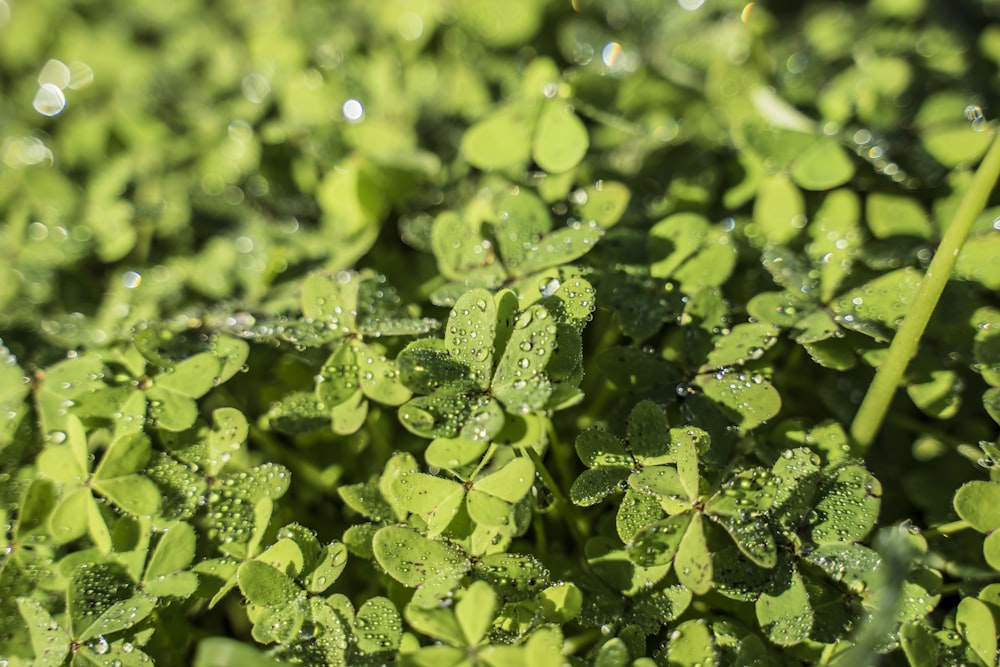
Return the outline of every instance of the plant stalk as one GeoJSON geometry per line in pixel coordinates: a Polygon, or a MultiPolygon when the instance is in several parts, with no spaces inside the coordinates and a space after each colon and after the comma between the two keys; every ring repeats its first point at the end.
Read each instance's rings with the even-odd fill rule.
{"type": "Polygon", "coordinates": [[[988,198],[1000,175],[1000,132],[998,132],[979,166],[948,227],[920,285],[913,305],[893,339],[884,363],[878,368],[851,426],[851,435],[862,451],[870,447],[878,433],[909,362],[915,354],[921,337],[952,272],[958,255],[976,219],[985,207],[988,198]]]}
{"type": "Polygon", "coordinates": [[[541,480],[553,495],[555,508],[566,523],[580,554],[582,554],[585,542],[584,534],[580,519],[576,514],[572,505],[544,464],[539,454],[534,448],[529,446],[521,449],[533,463],[541,480]]]}

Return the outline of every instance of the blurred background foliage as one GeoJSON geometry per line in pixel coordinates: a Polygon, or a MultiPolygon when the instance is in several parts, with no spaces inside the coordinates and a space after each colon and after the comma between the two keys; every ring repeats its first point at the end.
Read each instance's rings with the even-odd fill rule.
{"type": "MultiPolygon", "coordinates": [[[[632,406],[641,398],[669,396],[671,413],[710,431],[717,474],[730,453],[751,450],[770,467],[783,449],[807,444],[833,463],[849,444],[828,418],[848,423],[979,158],[990,143],[1000,88],[1000,5],[997,1],[882,0],[831,2],[712,0],[380,0],[203,2],[0,0],[0,316],[8,413],[1,441],[6,503],[19,503],[51,425],[26,426],[23,375],[34,376],[38,412],[109,381],[117,408],[144,424],[150,377],[186,354],[216,366],[224,388],[173,386],[176,405],[203,399],[202,412],[235,404],[248,416],[251,448],[234,453],[232,479],[271,479],[266,460],[287,464],[297,479],[276,515],[288,523],[308,515],[327,541],[358,515],[399,517],[370,499],[371,487],[396,448],[418,452],[424,443],[395,424],[395,412],[362,396],[334,436],[309,396],[323,356],[291,334],[259,334],[248,321],[296,324],[302,280],[316,270],[370,269],[386,275],[399,293],[361,273],[406,330],[348,330],[354,351],[396,357],[404,345],[388,335],[427,333],[468,287],[516,287],[525,307],[566,278],[564,263],[579,259],[602,308],[586,335],[586,402],[557,424],[566,445],[580,427],[596,424],[622,434],[632,406]],[[539,239],[572,227],[573,249],[534,263],[503,246],[502,215],[537,215],[539,239]],[[246,351],[219,351],[220,328],[259,342],[245,374],[246,351]],[[79,394],[60,392],[58,372],[68,352],[85,378],[79,394]],[[350,510],[334,494],[340,482],[361,488],[350,510]],[[160,333],[187,332],[173,350],[158,348],[160,333]],[[782,409],[781,420],[747,439],[782,409]],[[738,375],[744,394],[726,392],[738,375]]],[[[1000,326],[1000,209],[995,200],[979,219],[878,448],[867,462],[883,482],[882,523],[911,519],[925,526],[954,519],[953,491],[971,478],[995,478],[1000,398],[996,329],[1000,326]]],[[[926,563],[949,577],[934,628],[944,655],[988,655],[973,630],[949,639],[958,603],[995,578],[977,533],[932,541],[926,563]]],[[[205,488],[203,476],[178,472],[176,460],[205,469],[205,459],[157,431],[147,475],[163,488],[205,488]]],[[[903,577],[926,542],[883,535],[903,577]]],[[[249,621],[232,608],[206,625],[215,634],[250,635],[249,621]]],[[[699,628],[662,639],[697,662],[699,628]]],[[[266,505],[287,491],[261,483],[237,499],[266,505]]],[[[360,597],[385,592],[384,583],[358,576],[343,587],[360,597]]],[[[82,507],[98,507],[107,478],[76,492],[82,507]]],[[[166,623],[148,652],[174,659],[166,623]]],[[[653,618],[666,602],[638,595],[628,601],[653,618]]],[[[96,520],[80,538],[106,545],[109,529],[96,520]]],[[[613,512],[600,510],[599,532],[621,536],[613,512]]],[[[552,548],[552,564],[574,563],[571,546],[552,548]]],[[[918,648],[931,631],[922,626],[903,638],[918,648]]],[[[240,553],[225,554],[250,563],[262,535],[240,553]]],[[[59,542],[66,576],[79,561],[59,542]]],[[[589,608],[590,619],[614,618],[623,611],[589,608]]],[[[17,618],[46,618],[27,602],[17,618]]],[[[95,638],[71,626],[67,642],[95,638]]],[[[594,547],[593,561],[619,552],[594,547]]],[[[771,632],[777,645],[802,640],[771,632]]],[[[111,448],[103,432],[91,449],[111,448]]],[[[146,461],[116,472],[134,476],[146,461]]],[[[795,563],[788,576],[804,587],[795,563]]],[[[989,533],[992,519],[971,523],[989,533]]],[[[968,603],[967,619],[983,610],[968,603]]]]}

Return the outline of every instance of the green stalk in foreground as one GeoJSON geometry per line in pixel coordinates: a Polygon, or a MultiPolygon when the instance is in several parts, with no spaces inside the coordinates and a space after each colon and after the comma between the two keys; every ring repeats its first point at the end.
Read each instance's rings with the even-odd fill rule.
{"type": "Polygon", "coordinates": [[[886,359],[878,369],[851,426],[851,434],[861,450],[866,450],[874,441],[909,362],[915,354],[921,337],[952,272],[958,255],[974,222],[984,208],[990,193],[1000,176],[1000,132],[998,132],[979,166],[946,231],[916,295],[914,304],[891,342],[886,359]]]}

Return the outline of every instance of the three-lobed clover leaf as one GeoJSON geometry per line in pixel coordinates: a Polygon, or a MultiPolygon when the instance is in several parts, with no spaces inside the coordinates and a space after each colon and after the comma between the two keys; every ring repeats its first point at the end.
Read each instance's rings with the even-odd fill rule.
{"type": "Polygon", "coordinates": [[[458,297],[470,288],[480,287],[492,290],[507,287],[518,293],[522,305],[526,305],[524,293],[538,290],[555,278],[568,279],[573,272],[571,263],[588,253],[603,236],[605,228],[591,218],[571,219],[564,227],[554,225],[548,205],[535,193],[523,187],[495,191],[486,204],[477,199],[461,214],[450,211],[440,215],[434,220],[431,238],[432,248],[442,275],[451,281],[431,294],[431,300],[440,305],[453,305],[458,297]]]}
{"type": "Polygon", "coordinates": [[[236,571],[236,580],[242,594],[252,606],[249,610],[250,619],[254,623],[253,636],[259,642],[289,644],[314,639],[317,633],[326,637],[325,643],[337,643],[347,630],[342,623],[334,623],[332,628],[324,626],[323,621],[331,617],[335,618],[322,595],[338,578],[346,566],[347,550],[341,542],[321,545],[312,531],[294,523],[279,530],[277,542],[252,558],[243,562],[236,571]]]}
{"type": "Polygon", "coordinates": [[[744,555],[759,566],[767,568],[773,567],[777,560],[776,543],[764,517],[775,498],[777,484],[770,472],[760,468],[750,468],[728,476],[714,492],[705,493],[698,470],[697,453],[693,438],[680,439],[674,466],[656,466],[631,473],[628,484],[637,491],[655,496],[669,516],[646,526],[635,533],[628,543],[629,556],[642,566],[672,564],[679,581],[696,594],[704,594],[712,587],[713,565],[706,539],[704,521],[710,520],[723,528],[744,555]]]}
{"type": "Polygon", "coordinates": [[[243,341],[228,335],[216,334],[204,341],[190,342],[186,337],[158,327],[147,327],[136,331],[131,345],[117,347],[106,361],[124,369],[124,375],[112,375],[106,372],[102,363],[97,377],[106,381],[73,398],[73,412],[84,417],[109,420],[116,436],[141,432],[148,419],[160,429],[167,431],[182,431],[194,425],[199,415],[197,401],[215,387],[231,379],[243,366],[249,353],[248,345],[243,341]]]}
{"type": "Polygon", "coordinates": [[[92,460],[84,427],[76,415],[69,415],[66,420],[65,443],[47,446],[40,454],[37,461],[39,472],[62,486],[61,498],[48,517],[49,534],[58,542],[64,543],[88,534],[101,551],[110,552],[112,544],[108,518],[94,494],[109,501],[120,510],[132,515],[149,518],[158,512],[161,499],[159,489],[143,472],[152,452],[149,436],[141,432],[120,436],[109,443],[95,468],[91,470],[92,460]]]}
{"type": "Polygon", "coordinates": [[[520,416],[546,409],[555,390],[546,369],[553,355],[559,330],[555,319],[544,305],[535,304],[518,313],[514,293],[505,290],[494,296],[483,289],[474,289],[463,295],[452,309],[444,340],[428,339],[411,344],[400,353],[398,363],[403,382],[418,393],[428,394],[410,400],[399,409],[399,419],[406,428],[417,435],[430,438],[453,438],[460,435],[467,440],[492,440],[499,434],[506,421],[505,413],[520,416]]]}
{"type": "MultiPolygon", "coordinates": [[[[843,606],[844,588],[850,600],[867,594],[881,559],[871,548],[858,544],[873,528],[880,504],[881,488],[877,480],[862,466],[846,457],[823,466],[818,456],[806,447],[783,451],[771,469],[772,479],[779,480],[769,513],[764,517],[773,529],[779,547],[770,566],[765,568],[744,552],[732,553],[724,550],[714,554],[716,590],[730,598],[754,601],[758,623],[772,642],[781,646],[795,645],[812,638],[823,641],[850,626],[858,608],[843,606]]],[[[906,603],[896,611],[899,623],[917,618],[933,606],[940,579],[927,569],[919,566],[909,573],[903,587],[906,603]]]]}
{"type": "Polygon", "coordinates": [[[323,415],[336,433],[346,435],[358,431],[367,416],[369,399],[391,406],[400,405],[410,398],[410,391],[400,383],[396,365],[385,357],[385,348],[372,340],[383,337],[424,334],[437,327],[437,320],[420,317],[404,306],[395,290],[387,284],[384,276],[373,272],[342,271],[335,274],[324,272],[311,273],[301,283],[299,303],[302,316],[271,319],[248,316],[246,321],[239,320],[234,330],[243,337],[262,342],[290,343],[299,348],[330,348],[330,353],[316,375],[313,396],[293,394],[285,398],[273,412],[272,421],[275,428],[290,432],[309,430],[323,415]]]}
{"type": "Polygon", "coordinates": [[[508,544],[511,538],[523,532],[527,528],[518,506],[527,496],[534,483],[535,469],[529,458],[515,458],[493,471],[483,474],[478,469],[466,479],[454,480],[414,471],[401,474],[391,482],[391,493],[399,506],[419,518],[425,526],[427,537],[435,537],[446,531],[451,523],[460,515],[460,509],[474,526],[470,537],[472,553],[494,552],[508,544]]]}
{"type": "Polygon", "coordinates": [[[135,583],[121,565],[109,562],[85,562],[78,566],[72,576],[66,594],[66,613],[58,623],[47,608],[34,598],[18,598],[18,607],[28,629],[35,654],[34,664],[59,667],[69,658],[71,665],[79,666],[120,664],[130,667],[148,663],[150,658],[137,646],[140,642],[136,632],[108,640],[109,636],[132,630],[155,611],[155,599],[137,590],[135,583]]]}
{"type": "Polygon", "coordinates": [[[461,143],[461,153],[470,163],[482,170],[502,170],[523,168],[530,159],[552,175],[572,170],[583,158],[589,146],[589,136],[586,128],[566,99],[548,95],[545,90],[555,89],[558,93],[558,71],[554,63],[545,57],[533,62],[529,72],[525,72],[525,81],[539,84],[522,88],[520,95],[482,118],[466,130],[461,143]]]}

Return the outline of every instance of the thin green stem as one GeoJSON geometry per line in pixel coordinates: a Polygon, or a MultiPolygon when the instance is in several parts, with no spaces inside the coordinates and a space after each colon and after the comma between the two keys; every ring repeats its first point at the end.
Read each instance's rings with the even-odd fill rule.
{"type": "Polygon", "coordinates": [[[578,517],[569,501],[545,465],[537,451],[532,447],[525,447],[521,451],[525,452],[534,465],[537,473],[554,497],[554,506],[567,525],[574,541],[578,548],[578,553],[583,553],[585,541],[582,518],[578,517]]]}
{"type": "Polygon", "coordinates": [[[934,537],[940,535],[949,535],[972,527],[965,519],[933,526],[921,532],[925,538],[934,537]]]}
{"type": "Polygon", "coordinates": [[[544,416],[546,432],[549,443],[549,451],[555,462],[556,471],[560,478],[561,483],[560,488],[569,488],[572,482],[575,477],[571,469],[571,463],[567,458],[567,454],[570,450],[563,447],[551,418],[544,416]]]}
{"type": "Polygon", "coordinates": [[[851,434],[860,448],[865,451],[874,441],[909,362],[915,354],[921,337],[952,272],[958,255],[974,222],[984,208],[988,198],[1000,175],[1000,132],[998,132],[976,172],[949,225],[921,283],[913,305],[893,339],[884,362],[878,369],[851,426],[851,434]]]}
{"type": "Polygon", "coordinates": [[[647,129],[636,123],[629,121],[622,117],[599,108],[575,97],[572,101],[574,108],[589,118],[604,125],[634,136],[642,137],[648,134],[647,129]]]}

